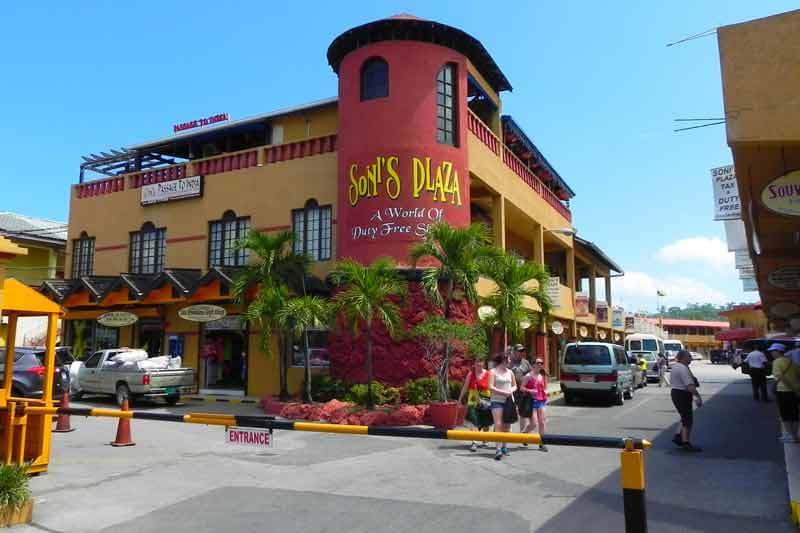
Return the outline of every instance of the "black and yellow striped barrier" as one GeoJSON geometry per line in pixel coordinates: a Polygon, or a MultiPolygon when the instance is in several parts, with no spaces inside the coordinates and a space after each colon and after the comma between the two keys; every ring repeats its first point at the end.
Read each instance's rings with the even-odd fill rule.
{"type": "Polygon", "coordinates": [[[644,451],[651,447],[651,443],[643,439],[549,434],[542,436],[530,433],[485,432],[412,427],[396,427],[334,424],[285,420],[278,420],[270,416],[263,416],[204,413],[171,414],[100,408],[43,407],[32,406],[17,409],[17,414],[72,415],[189,423],[208,425],[246,427],[274,430],[284,430],[359,435],[493,442],[621,449],[621,471],[626,529],[626,533],[647,533],[647,524],[645,498],[645,482],[644,451]]]}

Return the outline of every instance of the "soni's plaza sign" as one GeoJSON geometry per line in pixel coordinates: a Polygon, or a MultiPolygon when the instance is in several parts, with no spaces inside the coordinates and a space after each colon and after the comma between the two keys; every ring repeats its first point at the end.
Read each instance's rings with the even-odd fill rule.
{"type": "MultiPolygon", "coordinates": [[[[469,221],[469,190],[454,162],[446,159],[437,160],[429,156],[416,156],[382,155],[362,163],[347,164],[346,189],[342,191],[347,204],[343,205],[347,234],[341,236],[351,242],[373,244],[395,242],[403,242],[419,240],[425,236],[430,225],[441,220],[454,225],[466,225],[469,221]]],[[[408,251],[406,245],[393,249],[386,249],[385,255],[403,255],[408,251]]]]}

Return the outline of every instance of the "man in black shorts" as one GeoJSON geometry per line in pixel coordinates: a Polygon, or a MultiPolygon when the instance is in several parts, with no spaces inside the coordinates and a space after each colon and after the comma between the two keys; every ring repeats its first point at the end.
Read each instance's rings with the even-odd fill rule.
{"type": "Polygon", "coordinates": [[[681,349],[676,356],[676,362],[672,367],[670,374],[671,396],[673,403],[681,418],[681,428],[679,433],[673,438],[673,442],[686,451],[697,452],[702,450],[690,444],[690,435],[693,424],[693,396],[698,408],[702,406],[702,399],[697,389],[699,384],[689,369],[692,360],[690,352],[681,349]]]}

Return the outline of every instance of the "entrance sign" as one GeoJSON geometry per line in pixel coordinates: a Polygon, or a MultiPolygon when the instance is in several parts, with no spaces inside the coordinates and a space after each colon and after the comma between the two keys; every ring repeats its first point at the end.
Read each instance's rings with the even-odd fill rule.
{"type": "Polygon", "coordinates": [[[103,326],[117,328],[131,325],[138,321],[138,316],[132,313],[121,311],[111,311],[113,312],[108,312],[101,315],[97,318],[97,322],[103,326]]]}
{"type": "Polygon", "coordinates": [[[560,277],[555,276],[549,278],[546,286],[545,291],[551,302],[551,308],[555,309],[560,308],[561,290],[560,277]]]}
{"type": "Polygon", "coordinates": [[[774,270],[768,274],[768,281],[773,287],[789,290],[800,290],[800,266],[787,266],[774,270]]]}
{"type": "Polygon", "coordinates": [[[575,316],[580,317],[584,317],[589,315],[589,296],[584,293],[576,293],[574,306],[575,312],[575,316]]]}
{"type": "Polygon", "coordinates": [[[272,447],[272,430],[256,428],[230,427],[226,426],[225,431],[225,441],[227,444],[248,446],[258,448],[268,448],[272,447]]]}
{"type": "Polygon", "coordinates": [[[615,308],[612,312],[612,328],[623,328],[624,324],[623,316],[624,310],[621,308],[615,308]]]}
{"type": "Polygon", "coordinates": [[[553,321],[551,324],[551,329],[555,335],[560,335],[564,332],[564,327],[562,323],[558,321],[553,321]]]}
{"type": "Polygon", "coordinates": [[[180,309],[178,313],[179,317],[185,320],[196,322],[208,322],[224,318],[227,313],[224,307],[213,305],[200,304],[198,305],[193,305],[180,309]]]}
{"type": "Polygon", "coordinates": [[[796,170],[777,178],[765,186],[761,194],[761,201],[766,208],[776,213],[791,216],[800,216],[800,170],[796,170]]]}
{"type": "Polygon", "coordinates": [[[201,197],[203,192],[203,176],[193,176],[162,182],[145,185],[141,187],[141,205],[145,206],[155,204],[190,198],[201,197]]]}
{"type": "Polygon", "coordinates": [[[241,331],[245,329],[246,322],[238,315],[230,315],[219,319],[206,322],[204,326],[205,331],[241,331]]]}
{"type": "Polygon", "coordinates": [[[739,193],[733,164],[725,166],[711,169],[711,173],[714,195],[715,210],[714,213],[714,220],[729,220],[741,218],[741,209],[739,193]]]}

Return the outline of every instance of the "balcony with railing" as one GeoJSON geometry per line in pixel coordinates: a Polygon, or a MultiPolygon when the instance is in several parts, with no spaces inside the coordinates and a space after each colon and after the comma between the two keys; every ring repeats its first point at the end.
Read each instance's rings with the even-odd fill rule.
{"type": "Polygon", "coordinates": [[[501,159],[503,164],[513,172],[527,185],[532,189],[568,221],[572,221],[571,211],[542,180],[503,143],[480,118],[471,111],[468,112],[468,129],[475,137],[497,156],[501,159]]]}
{"type": "Polygon", "coordinates": [[[336,135],[327,135],[281,144],[252,148],[244,150],[162,167],[123,174],[116,176],[80,183],[75,185],[77,199],[96,197],[130,189],[136,189],[146,185],[170,181],[193,176],[206,176],[241,170],[334,152],[336,148],[336,135]]]}

